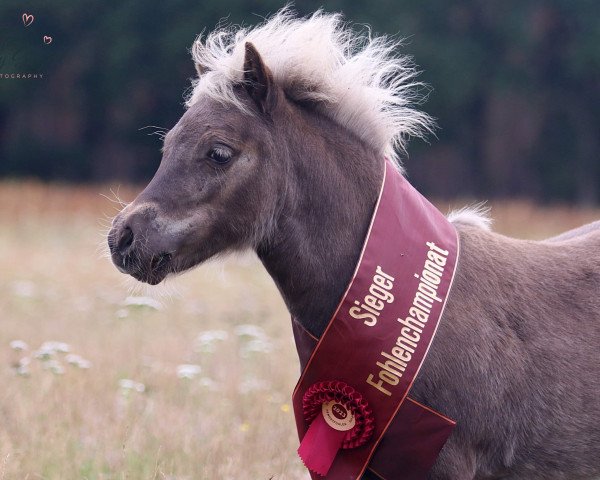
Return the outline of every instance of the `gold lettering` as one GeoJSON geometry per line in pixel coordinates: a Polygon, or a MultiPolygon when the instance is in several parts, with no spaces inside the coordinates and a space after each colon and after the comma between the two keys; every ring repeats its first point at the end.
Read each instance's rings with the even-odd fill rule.
{"type": "Polygon", "coordinates": [[[442,266],[430,260],[426,260],[425,262],[424,269],[433,272],[438,272],[440,275],[443,274],[444,269],[442,264],[442,266]]]}
{"type": "Polygon", "coordinates": [[[426,242],[426,245],[432,250],[437,252],[444,256],[448,256],[449,252],[440,248],[441,247],[436,246],[434,242],[426,242]]]}
{"type": "Polygon", "coordinates": [[[400,324],[404,325],[410,329],[415,331],[419,333],[422,333],[424,326],[424,324],[415,319],[411,317],[407,317],[406,319],[400,318],[396,319],[400,324]]]}
{"type": "Polygon", "coordinates": [[[374,387],[381,392],[388,396],[391,396],[391,392],[383,387],[383,382],[382,380],[376,381],[378,382],[373,382],[373,374],[369,374],[366,381],[368,384],[374,387]]]}
{"type": "Polygon", "coordinates": [[[440,266],[443,267],[446,265],[446,258],[433,251],[430,250],[427,254],[428,259],[440,266]]]}
{"type": "Polygon", "coordinates": [[[393,282],[395,279],[395,278],[385,273],[381,268],[382,267],[378,265],[376,269],[376,273],[381,275],[385,277],[393,282]]]}
{"type": "Polygon", "coordinates": [[[409,335],[412,329],[408,327],[403,327],[401,330],[401,335],[407,339],[411,341],[415,342],[415,347],[417,342],[419,342],[420,338],[420,334],[415,331],[415,333],[409,335]]]}
{"type": "Polygon", "coordinates": [[[421,322],[425,323],[429,320],[429,315],[421,310],[415,306],[414,306],[409,309],[409,315],[415,318],[421,322]]]}
{"type": "Polygon", "coordinates": [[[357,319],[365,319],[364,324],[370,327],[376,325],[378,318],[386,303],[392,303],[394,300],[394,296],[391,292],[393,285],[394,278],[384,272],[379,265],[376,267],[376,273],[373,277],[373,281],[369,288],[370,295],[365,295],[362,305],[359,300],[354,300],[354,307],[349,308],[349,315],[357,319]]]}
{"type": "Polygon", "coordinates": [[[399,365],[401,373],[402,372],[404,372],[405,368],[407,365],[405,362],[401,361],[396,357],[386,352],[381,352],[381,355],[387,358],[392,361],[396,364],[399,365]]]}
{"type": "MultiPolygon", "coordinates": [[[[376,362],[376,365],[384,370],[385,370],[395,376],[399,377],[403,374],[401,372],[405,370],[393,360],[386,360],[384,363],[380,362],[376,362]],[[398,369],[402,368],[402,370],[398,369]]],[[[394,385],[398,383],[399,379],[398,380],[394,385]]]]}
{"type": "Polygon", "coordinates": [[[397,346],[394,346],[391,351],[393,355],[402,361],[407,363],[411,360],[412,356],[412,355],[405,350],[397,346]]]}
{"type": "MultiPolygon", "coordinates": [[[[380,287],[376,285],[372,284],[370,288],[369,287],[369,292],[376,297],[388,303],[392,303],[394,300],[394,296],[387,290],[383,289],[380,287]]],[[[383,304],[381,308],[382,310],[383,308],[383,304]]]]}
{"type": "Polygon", "coordinates": [[[389,290],[392,288],[393,284],[391,281],[380,275],[375,275],[373,278],[373,282],[380,287],[385,288],[383,289],[389,290]]]}
{"type": "Polygon", "coordinates": [[[396,345],[400,346],[401,347],[405,350],[411,353],[411,354],[415,352],[414,348],[418,345],[414,342],[405,338],[405,337],[400,336],[397,340],[396,345]]]}
{"type": "Polygon", "coordinates": [[[421,292],[417,292],[414,300],[413,303],[414,306],[419,308],[427,313],[430,313],[433,305],[433,303],[431,302],[429,297],[425,295],[421,292]]]}
{"type": "Polygon", "coordinates": [[[378,310],[382,310],[384,306],[383,302],[375,297],[371,295],[367,295],[364,300],[365,304],[374,308],[378,310]]]}
{"type": "MultiPolygon", "coordinates": [[[[438,297],[438,287],[441,282],[449,252],[439,247],[433,242],[425,242],[429,248],[422,273],[413,275],[419,282],[412,305],[409,309],[409,316],[397,318],[398,323],[402,325],[396,343],[389,352],[381,351],[382,361],[376,361],[376,365],[379,369],[377,382],[372,373],[367,377],[366,382],[387,396],[391,396],[391,391],[383,385],[394,386],[398,385],[417,347],[435,301],[441,302],[442,298],[438,297]]],[[[393,286],[394,278],[384,272],[378,265],[372,283],[361,307],[370,312],[374,315],[363,314],[360,308],[355,307],[349,311],[354,318],[370,317],[376,324],[376,319],[385,306],[384,302],[393,303],[394,295],[390,292],[393,286]]],[[[359,301],[355,301],[355,305],[359,305],[359,301]]]]}
{"type": "Polygon", "coordinates": [[[399,377],[398,377],[392,373],[386,370],[380,370],[379,373],[379,379],[393,386],[397,385],[399,382],[399,377]]]}
{"type": "Polygon", "coordinates": [[[418,290],[422,293],[428,296],[432,299],[438,302],[441,302],[441,298],[437,297],[437,289],[430,286],[424,283],[420,283],[418,287],[418,290]]]}
{"type": "Polygon", "coordinates": [[[433,285],[439,285],[441,280],[440,276],[430,271],[425,269],[422,273],[422,280],[426,281],[433,285]]]}
{"type": "Polygon", "coordinates": [[[373,314],[369,313],[363,313],[361,309],[358,307],[352,307],[349,311],[349,313],[353,318],[358,319],[370,319],[370,321],[365,320],[364,323],[368,326],[373,326],[377,323],[377,319],[373,314]]]}

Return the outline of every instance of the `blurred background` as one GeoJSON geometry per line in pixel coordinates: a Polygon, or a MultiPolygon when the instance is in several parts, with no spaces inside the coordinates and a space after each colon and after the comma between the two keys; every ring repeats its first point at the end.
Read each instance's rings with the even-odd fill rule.
{"type": "MultiPolygon", "coordinates": [[[[411,55],[422,71],[421,79],[433,87],[424,110],[437,119],[439,130],[427,143],[413,140],[405,160],[411,181],[426,194],[439,198],[474,196],[482,198],[520,197],[543,201],[563,201],[591,205],[600,199],[600,8],[596,0],[511,0],[502,2],[429,0],[413,1],[302,0],[295,8],[304,15],[322,6],[329,11],[341,11],[352,23],[373,25],[373,32],[407,38],[401,53],[411,55]]],[[[142,0],[36,1],[3,0],[0,4],[0,73],[43,73],[43,79],[0,79],[0,177],[31,177],[72,182],[97,182],[118,181],[142,183],[151,177],[159,161],[161,141],[148,126],[171,128],[183,112],[183,97],[195,72],[188,50],[197,34],[212,28],[225,16],[228,22],[252,24],[281,7],[282,1],[251,1],[245,0],[147,2],[142,0]],[[24,12],[34,14],[35,22],[24,28],[21,17],[24,12]],[[51,45],[41,42],[44,35],[53,37],[51,45]]]]}

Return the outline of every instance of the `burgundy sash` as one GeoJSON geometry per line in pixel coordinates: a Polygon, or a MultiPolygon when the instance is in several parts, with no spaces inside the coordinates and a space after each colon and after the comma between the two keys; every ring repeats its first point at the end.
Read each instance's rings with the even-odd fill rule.
{"type": "Polygon", "coordinates": [[[361,478],[423,480],[456,424],[452,420],[407,397],[436,332],[453,279],[459,248],[457,232],[444,216],[413,188],[387,160],[383,185],[355,273],[334,315],[320,339],[315,338],[294,320],[294,333],[303,371],[293,395],[294,411],[301,444],[299,453],[308,466],[322,475],[311,471],[312,479],[353,480],[361,478]],[[322,467],[323,457],[333,458],[332,466],[322,467]],[[354,418],[349,427],[347,418],[354,418]]]}

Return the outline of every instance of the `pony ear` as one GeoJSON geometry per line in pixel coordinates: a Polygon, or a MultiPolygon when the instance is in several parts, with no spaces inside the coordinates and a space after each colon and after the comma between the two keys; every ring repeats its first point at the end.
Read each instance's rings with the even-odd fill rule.
{"type": "Polygon", "coordinates": [[[205,56],[206,47],[202,43],[199,36],[198,39],[194,43],[192,47],[192,56],[194,60],[195,67],[199,77],[200,77],[204,74],[210,70],[202,61],[205,56]]]}
{"type": "Polygon", "coordinates": [[[195,63],[195,67],[199,77],[200,77],[210,70],[205,66],[200,63],[195,63]]]}
{"type": "Polygon", "coordinates": [[[245,46],[244,73],[244,87],[246,91],[259,108],[262,113],[268,113],[273,105],[274,93],[274,89],[272,73],[264,63],[261,56],[252,43],[246,41],[245,46]]]}

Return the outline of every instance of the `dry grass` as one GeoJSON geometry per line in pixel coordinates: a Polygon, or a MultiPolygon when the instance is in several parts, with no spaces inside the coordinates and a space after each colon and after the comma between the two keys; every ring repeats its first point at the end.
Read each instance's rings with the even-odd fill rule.
{"type": "MultiPolygon", "coordinates": [[[[206,265],[167,286],[162,308],[123,305],[132,285],[99,254],[104,214],[112,215],[115,207],[98,193],[110,194],[108,188],[51,187],[29,183],[0,183],[0,479],[294,479],[307,477],[295,453],[297,444],[289,398],[299,371],[288,316],[274,286],[253,255],[245,255],[206,265]],[[34,353],[44,341],[65,341],[73,352],[92,362],[88,370],[69,365],[63,352],[50,355],[57,363],[35,359],[34,353]],[[177,377],[177,367],[182,364],[198,364],[202,371],[190,380],[177,377]],[[18,339],[28,343],[28,351],[14,351],[8,343],[18,339]],[[124,378],[144,385],[144,392],[121,385],[124,378]],[[236,328],[242,324],[260,327],[251,336],[236,328]],[[24,357],[31,359],[18,376],[15,368],[24,357]],[[219,334],[222,329],[228,338],[218,341],[219,334]],[[52,373],[62,366],[64,373],[52,373]]],[[[493,206],[497,231],[537,239],[600,218],[600,211],[582,211],[565,207],[539,208],[524,202],[512,202],[493,206]]],[[[120,192],[127,200],[133,197],[134,189],[120,192]]]]}

